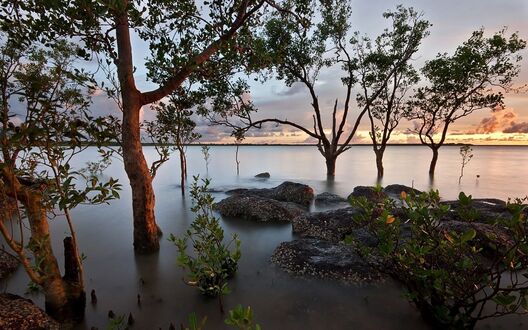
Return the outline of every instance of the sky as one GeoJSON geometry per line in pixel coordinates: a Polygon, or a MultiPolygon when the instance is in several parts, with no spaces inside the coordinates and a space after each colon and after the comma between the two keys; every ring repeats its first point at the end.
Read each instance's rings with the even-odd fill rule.
{"type": "MultiPolygon", "coordinates": [[[[424,13],[424,18],[431,22],[430,35],[423,42],[418,52],[413,58],[414,65],[419,68],[429,59],[434,58],[438,52],[446,52],[450,54],[477,29],[484,28],[488,35],[507,26],[509,33],[518,32],[522,39],[528,40],[528,0],[402,0],[398,1],[384,0],[352,0],[351,29],[375,37],[386,25],[386,21],[381,16],[383,12],[394,9],[399,3],[407,7],[411,6],[424,13]]],[[[447,142],[456,143],[489,144],[519,144],[528,145],[528,92],[505,95],[505,110],[495,112],[485,109],[479,111],[452,124],[447,142]]],[[[258,109],[254,119],[272,118],[287,119],[312,128],[312,109],[310,104],[308,91],[301,85],[293,85],[290,89],[279,81],[273,79],[264,83],[256,82],[250,79],[251,91],[249,96],[258,109]]],[[[339,79],[337,68],[322,71],[316,86],[327,128],[332,123],[329,121],[335,99],[344,99],[344,90],[339,79]]],[[[250,130],[246,136],[245,143],[314,143],[306,134],[286,126],[278,126],[273,125],[261,130],[250,130]]],[[[204,120],[197,118],[197,132],[202,134],[202,142],[233,143],[229,130],[221,127],[212,127],[204,120]]],[[[139,89],[146,90],[154,87],[145,80],[146,74],[141,65],[148,54],[147,47],[135,38],[133,45],[137,70],[136,77],[139,89]]],[[[403,121],[389,142],[394,143],[418,143],[417,137],[407,132],[413,123],[403,121]]],[[[102,113],[117,113],[116,107],[103,95],[96,95],[93,108],[102,113]]],[[[517,87],[528,83],[528,51],[524,50],[520,76],[514,81],[517,87]]],[[[353,143],[370,143],[368,132],[368,119],[364,118],[353,143]]],[[[143,111],[143,118],[150,119],[156,117],[152,110],[146,107],[143,111]]],[[[354,104],[352,120],[358,109],[354,104]]]]}

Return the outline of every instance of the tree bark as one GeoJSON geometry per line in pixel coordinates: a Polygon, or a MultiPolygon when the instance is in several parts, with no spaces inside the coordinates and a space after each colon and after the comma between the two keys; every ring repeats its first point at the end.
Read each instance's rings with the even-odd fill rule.
{"type": "Polygon", "coordinates": [[[134,231],[134,248],[136,252],[143,253],[159,251],[159,237],[161,233],[155,221],[155,198],[152,183],[152,177],[142,150],[140,131],[140,111],[142,106],[141,93],[137,90],[133,74],[134,70],[127,12],[125,11],[116,18],[116,36],[119,58],[117,62],[117,68],[121,89],[123,112],[122,135],[122,149],[125,170],[130,181],[132,193],[132,200],[134,231]]]}
{"type": "Polygon", "coordinates": [[[435,170],[438,158],[438,148],[431,148],[433,153],[433,156],[430,163],[429,172],[429,176],[434,178],[435,170]]]}
{"type": "Polygon", "coordinates": [[[184,151],[182,148],[179,148],[180,166],[181,175],[180,178],[181,190],[182,196],[185,195],[185,189],[186,169],[186,161],[184,151]]]}
{"type": "Polygon", "coordinates": [[[42,279],[42,286],[44,291],[46,312],[55,319],[61,322],[68,321],[72,321],[76,322],[82,320],[84,316],[85,302],[85,294],[80,277],[80,267],[76,253],[76,249],[70,236],[64,240],[65,267],[66,273],[63,279],[61,275],[57,260],[54,255],[51,244],[48,222],[44,206],[38,193],[32,193],[29,189],[25,189],[22,202],[26,208],[31,230],[31,246],[36,260],[40,260],[43,266],[37,270],[42,279]]]}
{"type": "Polygon", "coordinates": [[[375,150],[376,160],[377,172],[377,176],[378,178],[382,178],[384,175],[383,159],[384,151],[382,150],[375,150]]]}
{"type": "Polygon", "coordinates": [[[327,176],[332,177],[336,176],[335,175],[336,159],[338,158],[335,156],[325,156],[327,171],[327,176]]]}

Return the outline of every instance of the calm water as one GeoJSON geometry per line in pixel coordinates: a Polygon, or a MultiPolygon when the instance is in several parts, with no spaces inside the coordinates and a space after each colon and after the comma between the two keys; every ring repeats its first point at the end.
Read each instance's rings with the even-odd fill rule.
{"type": "MultiPolygon", "coordinates": [[[[97,306],[87,305],[85,322],[78,329],[89,329],[94,326],[104,329],[108,322],[106,315],[111,308],[117,315],[132,313],[136,321],[134,329],[167,329],[171,321],[177,326],[193,311],[200,317],[208,315],[207,329],[224,329],[216,300],[204,299],[194,288],[186,286],[182,281],[183,273],[176,265],[176,248],[166,240],[170,232],[180,236],[193,220],[189,198],[182,198],[178,185],[179,177],[178,162],[175,158],[161,168],[155,182],[157,201],[157,220],[164,233],[159,254],[147,256],[135,256],[132,249],[131,203],[128,182],[120,162],[116,161],[103,175],[121,179],[124,187],[120,200],[104,206],[84,206],[74,210],[75,226],[79,236],[81,250],[87,257],[85,264],[86,291],[96,290],[98,301],[97,306]],[[136,306],[137,293],[142,296],[142,306],[136,306]]],[[[391,282],[380,286],[348,286],[330,281],[293,278],[268,262],[275,247],[281,242],[293,239],[290,225],[255,224],[239,220],[221,221],[227,233],[239,233],[242,243],[242,258],[239,271],[229,285],[233,292],[224,299],[227,310],[238,304],[250,305],[255,313],[256,320],[266,329],[420,329],[427,328],[414,308],[407,303],[397,285],[391,282]]],[[[199,147],[190,147],[188,151],[189,175],[208,175],[212,180],[212,187],[221,192],[213,194],[218,201],[226,196],[221,191],[237,187],[274,187],[286,179],[311,185],[317,193],[327,191],[347,196],[355,186],[376,184],[376,174],[373,153],[369,146],[354,147],[339,158],[335,180],[327,181],[323,159],[314,147],[259,147],[241,146],[239,154],[241,161],[240,175],[236,176],[235,147],[212,147],[208,174],[199,147]],[[252,177],[263,170],[271,173],[271,180],[257,180],[252,177]]],[[[460,159],[458,147],[445,147],[441,149],[436,181],[431,184],[427,174],[430,151],[422,147],[388,147],[385,159],[385,178],[381,184],[401,183],[421,189],[438,188],[445,199],[455,198],[462,189],[476,197],[492,197],[505,198],[528,195],[528,178],[525,166],[528,162],[528,147],[473,147],[474,157],[466,168],[462,184],[458,185],[460,159]]],[[[20,267],[16,274],[0,285],[8,292],[24,294],[28,278],[20,267]]],[[[480,324],[480,328],[523,328],[528,322],[527,318],[512,317],[497,322],[480,324]]],[[[58,218],[51,222],[56,254],[60,255],[62,238],[66,230],[64,219],[58,218]]],[[[77,162],[81,165],[93,156],[93,149],[77,162]]],[[[154,149],[146,148],[147,157],[154,160],[154,149]]],[[[28,296],[42,306],[42,296],[28,296]]]]}

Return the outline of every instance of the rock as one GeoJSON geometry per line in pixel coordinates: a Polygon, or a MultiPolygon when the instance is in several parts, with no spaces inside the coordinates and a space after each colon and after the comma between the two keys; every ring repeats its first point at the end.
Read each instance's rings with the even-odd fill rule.
{"type": "Polygon", "coordinates": [[[305,206],[309,206],[314,197],[313,189],[307,185],[286,181],[276,187],[269,189],[250,189],[240,188],[227,191],[226,194],[231,195],[249,195],[263,197],[285,202],[291,202],[305,206]]]}
{"type": "Polygon", "coordinates": [[[266,172],[262,172],[264,173],[260,173],[254,176],[257,178],[270,178],[270,173],[266,172]]]}
{"type": "Polygon", "coordinates": [[[328,240],[334,242],[342,241],[346,236],[354,233],[354,230],[363,227],[352,220],[353,216],[360,214],[361,210],[351,207],[322,212],[316,212],[308,214],[304,214],[297,217],[292,220],[292,225],[293,232],[303,237],[308,237],[328,240]]]}
{"type": "Polygon", "coordinates": [[[359,255],[352,246],[315,239],[300,239],[295,241],[281,243],[273,253],[271,260],[287,272],[301,276],[310,276],[321,278],[337,279],[349,283],[360,283],[384,280],[384,276],[379,273],[379,272],[359,255]]]}
{"type": "Polygon", "coordinates": [[[341,204],[348,203],[346,199],[338,195],[327,192],[322,192],[324,193],[318,194],[315,198],[315,204],[318,205],[326,205],[341,204]]]}
{"type": "Polygon", "coordinates": [[[280,202],[276,200],[263,197],[248,195],[233,195],[221,201],[215,205],[215,209],[223,216],[234,217],[240,217],[249,220],[264,222],[289,222],[294,218],[302,214],[307,211],[292,203],[280,202]]]}
{"type": "Polygon", "coordinates": [[[505,251],[511,248],[515,244],[508,230],[500,227],[478,222],[447,221],[446,221],[440,223],[438,228],[443,231],[450,232],[454,231],[459,234],[465,233],[471,229],[475,229],[476,235],[474,239],[479,247],[482,248],[482,255],[486,257],[493,258],[495,257],[496,249],[497,248],[501,251],[505,251]]]}
{"type": "Polygon", "coordinates": [[[364,197],[368,200],[374,202],[379,202],[388,197],[386,193],[383,191],[377,191],[375,187],[367,186],[358,186],[354,188],[353,192],[349,195],[347,199],[349,200],[353,197],[364,197]]]}
{"type": "MultiPolygon", "coordinates": [[[[498,219],[506,219],[512,217],[507,208],[506,202],[498,199],[473,199],[472,207],[478,211],[478,218],[474,221],[485,223],[492,223],[498,219]]],[[[458,214],[457,209],[460,205],[458,201],[445,201],[440,204],[450,205],[450,211],[444,220],[464,221],[458,214]]]]}
{"type": "Polygon", "coordinates": [[[274,193],[273,198],[280,201],[291,202],[306,206],[309,206],[314,198],[314,192],[312,188],[306,185],[287,181],[274,188],[273,187],[274,193]]]}
{"type": "Polygon", "coordinates": [[[18,268],[19,264],[19,263],[18,259],[14,257],[14,256],[2,250],[0,250],[0,279],[4,279],[5,278],[12,273],[18,268]]]}
{"type": "Polygon", "coordinates": [[[2,293],[0,296],[0,329],[10,330],[33,329],[60,329],[60,325],[29,300],[16,295],[6,293],[2,293]]]}
{"type": "Polygon", "coordinates": [[[399,184],[392,184],[387,186],[383,189],[384,193],[390,197],[399,200],[401,192],[404,192],[408,194],[413,193],[419,196],[422,192],[414,188],[399,184]]]}

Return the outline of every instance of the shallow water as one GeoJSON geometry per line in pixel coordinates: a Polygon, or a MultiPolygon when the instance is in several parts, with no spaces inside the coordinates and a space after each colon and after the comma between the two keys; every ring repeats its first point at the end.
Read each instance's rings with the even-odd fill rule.
{"type": "MultiPolygon", "coordinates": [[[[154,182],[157,196],[156,220],[165,234],[158,255],[135,256],[133,252],[130,192],[122,164],[116,161],[103,175],[120,179],[123,184],[121,199],[104,206],[83,206],[74,210],[74,219],[81,250],[87,257],[84,265],[87,294],[94,288],[99,299],[96,306],[87,305],[85,322],[78,329],[89,329],[94,326],[104,329],[108,323],[107,314],[110,309],[118,315],[132,313],[135,319],[135,329],[167,329],[171,322],[178,326],[191,313],[208,317],[206,329],[224,329],[217,301],[204,298],[193,288],[182,283],[183,272],[176,265],[176,249],[167,239],[169,232],[180,236],[193,220],[189,197],[182,198],[178,184],[179,176],[178,160],[174,158],[162,167],[154,182]],[[138,293],[143,299],[140,307],[135,303],[138,293]]],[[[237,232],[242,242],[242,257],[237,275],[230,283],[232,293],[225,297],[226,310],[239,304],[252,306],[257,322],[265,329],[420,329],[427,328],[414,308],[407,303],[401,290],[393,283],[377,286],[356,287],[330,281],[293,278],[268,262],[275,247],[281,242],[293,239],[290,225],[259,224],[233,219],[221,219],[227,234],[237,232]]],[[[323,159],[315,148],[306,146],[288,147],[273,146],[265,147],[241,146],[239,156],[241,160],[240,175],[236,175],[235,148],[230,146],[212,147],[208,174],[199,147],[188,147],[189,176],[199,174],[211,177],[215,199],[220,200],[226,196],[222,191],[237,187],[269,188],[288,180],[304,183],[313,187],[317,193],[327,191],[347,196],[355,186],[376,184],[376,172],[373,152],[369,146],[354,147],[339,158],[335,180],[327,181],[323,159]],[[265,171],[271,172],[271,178],[266,180],[254,179],[253,175],[265,171]]],[[[528,179],[526,167],[528,160],[528,147],[473,147],[474,157],[466,168],[462,183],[458,185],[460,159],[458,146],[441,148],[436,180],[431,184],[427,174],[430,150],[416,146],[390,146],[386,152],[384,185],[395,183],[411,185],[418,189],[438,188],[445,199],[455,199],[461,189],[478,197],[506,198],[528,195],[528,179]]],[[[8,292],[24,294],[28,278],[20,267],[17,272],[0,286],[8,292]]],[[[484,328],[523,328],[528,321],[525,317],[512,317],[479,325],[484,328]]],[[[58,217],[51,222],[56,254],[60,255],[62,238],[66,230],[64,220],[58,217]]],[[[89,150],[77,164],[81,165],[92,157],[94,150],[89,150]]],[[[148,147],[144,149],[150,160],[154,159],[154,150],[148,147]]],[[[29,297],[42,306],[42,296],[30,295],[29,297]]]]}

